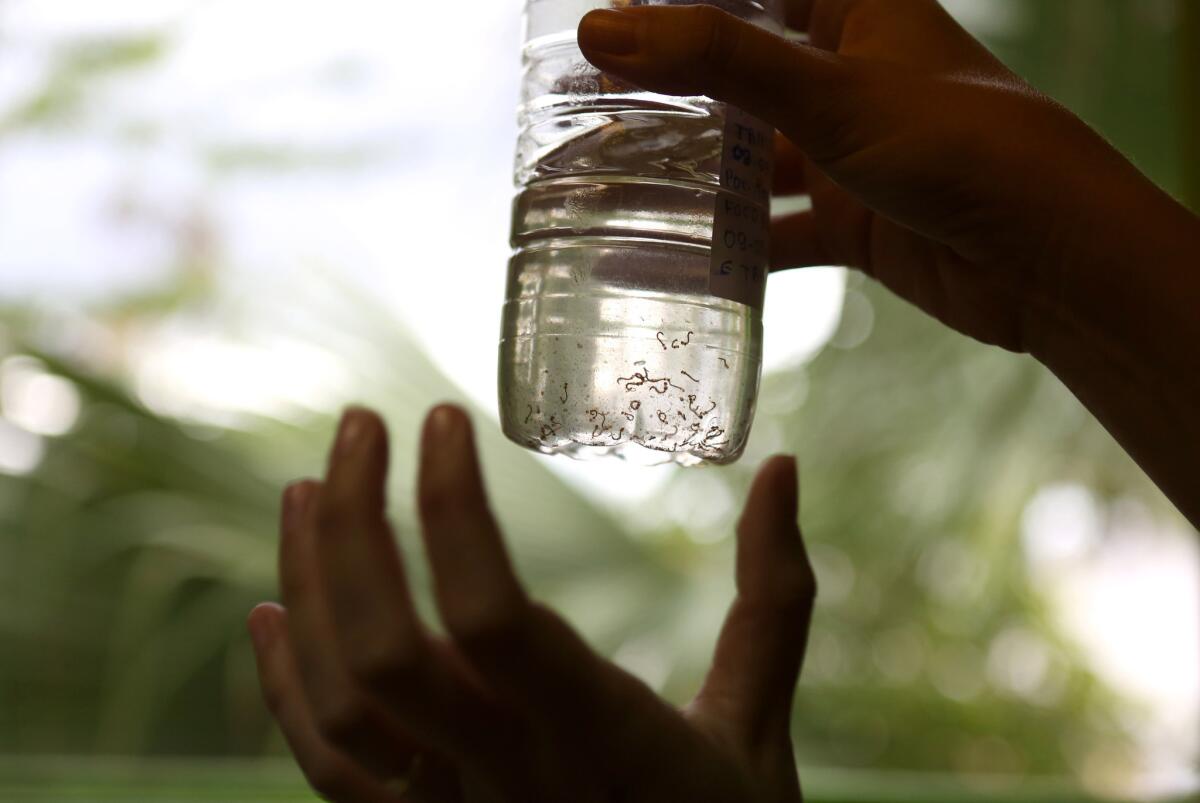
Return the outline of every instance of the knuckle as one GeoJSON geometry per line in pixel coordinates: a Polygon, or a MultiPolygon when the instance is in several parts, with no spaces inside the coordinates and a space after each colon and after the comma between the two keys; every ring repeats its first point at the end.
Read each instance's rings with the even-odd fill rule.
{"type": "Polygon", "coordinates": [[[735,533],[739,542],[744,539],[751,537],[753,533],[752,532],[753,523],[750,518],[749,511],[744,509],[741,513],[735,525],[735,533]]]}
{"type": "Polygon", "coordinates": [[[345,770],[341,763],[329,757],[321,756],[311,760],[302,768],[306,779],[313,790],[322,798],[328,800],[333,800],[339,797],[347,782],[345,770]]]}
{"type": "Polygon", "coordinates": [[[333,494],[328,494],[323,496],[317,508],[316,515],[316,524],[319,530],[326,533],[339,531],[345,529],[352,520],[350,508],[346,501],[333,494]]]}
{"type": "Polygon", "coordinates": [[[317,531],[324,537],[331,539],[347,539],[364,532],[373,526],[370,515],[363,510],[362,503],[355,495],[358,491],[350,488],[339,491],[332,491],[324,497],[315,514],[317,531]]]}
{"type": "Polygon", "coordinates": [[[438,483],[431,483],[419,489],[417,498],[418,512],[423,522],[432,526],[445,528],[466,526],[477,527],[491,524],[492,514],[485,497],[467,488],[448,486],[438,483]]]}
{"type": "Polygon", "coordinates": [[[698,29],[701,33],[701,59],[703,64],[714,73],[722,73],[732,62],[741,37],[741,26],[738,20],[714,6],[700,4],[694,12],[698,29]]]}
{"type": "Polygon", "coordinates": [[[278,720],[288,704],[288,700],[286,695],[282,691],[276,683],[263,683],[261,689],[263,701],[265,706],[272,716],[278,720]]]}
{"type": "Polygon", "coordinates": [[[351,742],[369,720],[369,712],[367,703],[360,695],[348,693],[333,696],[317,707],[314,713],[317,729],[328,741],[336,745],[342,745],[351,742]]]}
{"type": "Polygon", "coordinates": [[[421,517],[428,521],[440,521],[445,519],[462,507],[463,503],[462,495],[456,489],[439,484],[424,484],[420,489],[418,495],[418,507],[421,517]]]}
{"type": "Polygon", "coordinates": [[[353,679],[367,689],[374,690],[402,685],[416,675],[422,664],[420,650],[399,640],[391,640],[384,642],[367,645],[348,653],[347,662],[353,679]]]}
{"type": "Polygon", "coordinates": [[[531,617],[532,605],[526,602],[515,600],[497,604],[484,600],[480,600],[451,613],[447,618],[447,627],[456,642],[469,652],[487,650],[500,645],[510,645],[522,637],[526,626],[531,617]]]}
{"type": "Polygon", "coordinates": [[[289,567],[285,565],[284,569],[280,571],[280,589],[283,600],[291,604],[298,600],[314,596],[316,591],[316,582],[310,574],[295,567],[289,567]]]}
{"type": "Polygon", "coordinates": [[[811,610],[815,601],[817,590],[816,578],[808,559],[800,559],[783,569],[777,593],[777,601],[780,607],[789,612],[796,614],[801,614],[811,610]]]}
{"type": "Polygon", "coordinates": [[[856,0],[844,13],[841,28],[841,35],[842,41],[860,41],[866,39],[878,30],[882,25],[891,23],[887,19],[890,6],[894,5],[894,0],[856,0]]]}
{"type": "Polygon", "coordinates": [[[716,6],[704,4],[697,4],[693,9],[694,20],[698,27],[708,30],[720,24],[720,21],[723,16],[720,11],[716,6]]]}

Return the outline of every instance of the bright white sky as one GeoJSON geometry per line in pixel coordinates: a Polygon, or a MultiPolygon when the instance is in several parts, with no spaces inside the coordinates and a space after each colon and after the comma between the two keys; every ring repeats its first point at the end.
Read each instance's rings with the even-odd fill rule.
{"type": "MultiPolygon", "coordinates": [[[[257,292],[264,305],[287,302],[261,295],[269,284],[296,285],[318,271],[337,275],[390,306],[423,343],[439,366],[485,410],[495,409],[495,348],[506,261],[519,63],[519,1],[299,3],[281,0],[10,0],[0,4],[0,117],[42,82],[51,44],[78,37],[167,29],[172,43],[163,65],[95,92],[93,105],[74,132],[8,137],[0,146],[0,296],[72,303],[133,289],[155,279],[172,253],[173,229],[205,208],[226,249],[229,292],[257,292]],[[214,182],[199,157],[207,147],[248,143],[318,148],[362,147],[387,153],[381,164],[358,173],[308,171],[298,175],[253,175],[214,182]],[[161,134],[149,148],[122,145],[120,132],[132,126],[156,128],[161,134]],[[119,214],[130,203],[144,213],[132,218],[119,214]]],[[[1200,584],[1195,536],[1185,532],[1156,530],[1136,515],[1125,522],[1130,535],[1101,548],[1095,506],[1081,489],[1051,489],[1031,506],[1024,543],[1035,571],[1051,567],[1046,586],[1054,608],[1112,682],[1146,699],[1158,713],[1147,739],[1147,784],[1170,786],[1192,781],[1200,694],[1200,584]]],[[[151,397],[180,392],[209,407],[273,412],[292,395],[329,408],[339,404],[337,362],[299,348],[285,354],[213,340],[213,334],[183,331],[145,346],[143,384],[151,397]]],[[[806,360],[827,341],[838,321],[845,282],[840,270],[822,269],[772,277],[765,325],[767,369],[806,360]]],[[[671,471],[552,459],[548,464],[591,495],[632,503],[657,491],[671,471]]],[[[38,433],[51,434],[63,423],[27,404],[23,420],[0,418],[0,470],[16,470],[38,460],[38,433]]],[[[946,4],[975,31],[1002,32],[1024,24],[1013,5],[999,0],[957,0],[946,4]]],[[[72,409],[69,392],[32,378],[57,411],[72,409]]],[[[6,374],[21,377],[27,366],[9,365],[6,374]]],[[[181,400],[160,396],[165,408],[181,400]]]]}
{"type": "MultiPolygon", "coordinates": [[[[199,195],[215,196],[219,230],[229,239],[232,271],[273,272],[294,282],[307,265],[333,265],[341,276],[391,304],[452,378],[487,409],[494,408],[494,353],[477,345],[498,333],[510,215],[514,112],[518,83],[519,3],[485,3],[463,15],[459,3],[385,4],[364,1],[317,4],[135,0],[98,5],[40,0],[4,6],[9,55],[0,89],[0,109],[39,82],[48,43],[65,37],[164,26],[176,32],[166,64],[101,95],[92,130],[80,137],[29,137],[9,142],[0,154],[0,293],[92,296],[134,287],[161,271],[170,243],[161,230],[114,224],[110,212],[114,191],[125,191],[162,208],[161,215],[182,218],[199,195]],[[364,175],[310,173],[212,184],[196,160],[199,148],[246,142],[316,148],[364,146],[389,150],[393,157],[364,175]],[[163,127],[161,145],[135,152],[122,150],[96,133],[137,122],[163,127]],[[444,37],[414,32],[454,30],[460,47],[448,47],[444,37]],[[465,321],[480,337],[460,337],[465,321]]],[[[828,338],[837,322],[842,282],[838,271],[816,271],[772,280],[767,368],[809,357],[828,338]]]]}
{"type": "MultiPolygon", "coordinates": [[[[100,91],[79,134],[11,138],[0,153],[0,294],[71,299],[118,293],[151,280],[167,265],[176,225],[203,204],[227,249],[230,292],[256,293],[264,305],[287,302],[286,293],[263,296],[271,282],[295,286],[316,268],[336,276],[393,308],[449,377],[485,410],[495,410],[495,350],[508,250],[516,101],[519,83],[520,2],[480,2],[466,15],[457,3],[395,4],[360,0],[332,3],[136,0],[81,5],[68,0],[27,0],[0,6],[5,43],[0,82],[0,110],[40,85],[50,45],[71,38],[167,29],[173,42],[163,65],[100,91]],[[388,154],[382,163],[355,175],[339,171],[257,176],[214,182],[199,161],[205,148],[246,143],[319,149],[363,147],[388,154]],[[114,135],[129,125],[154,126],[162,137],[151,147],[123,148],[114,135]],[[117,221],[114,207],[130,198],[166,223],[117,221]]],[[[203,347],[180,337],[157,340],[158,387],[188,389],[220,420],[223,408],[276,412],[285,393],[303,394],[298,378],[279,373],[279,355],[232,353],[203,332],[203,347]],[[243,381],[229,382],[232,369],[243,381]]],[[[766,322],[766,370],[806,360],[825,343],[839,320],[844,280],[841,270],[826,269],[773,277],[766,322]]],[[[555,459],[548,464],[588,494],[631,502],[652,496],[671,474],[608,462],[583,466],[555,459]]]]}

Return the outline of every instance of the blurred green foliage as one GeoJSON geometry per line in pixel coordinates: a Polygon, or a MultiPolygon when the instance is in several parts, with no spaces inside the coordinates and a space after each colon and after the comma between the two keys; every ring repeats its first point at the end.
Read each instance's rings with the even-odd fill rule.
{"type": "MultiPolygon", "coordinates": [[[[152,800],[156,803],[181,803],[193,801],[214,801],[310,803],[314,800],[292,762],[278,760],[138,761],[73,759],[29,759],[17,765],[0,761],[0,797],[29,803],[64,803],[68,801],[105,801],[152,800]]],[[[967,799],[976,803],[1008,803],[1018,799],[1025,803],[1083,803],[1086,798],[1061,781],[1029,784],[1018,797],[1000,792],[968,788],[948,777],[913,775],[901,778],[857,771],[851,773],[818,769],[806,773],[807,800],[813,803],[959,803],[967,799]]]]}
{"type": "Polygon", "coordinates": [[[1196,143],[1187,133],[1185,118],[1195,114],[1194,51],[1188,46],[1195,36],[1196,0],[1020,0],[1010,5],[1027,20],[1019,37],[1001,37],[988,42],[1000,57],[1039,89],[1062,102],[1108,138],[1157,183],[1179,198],[1185,192],[1185,159],[1195,158],[1196,143]]]}
{"type": "Polygon", "coordinates": [[[1192,210],[1200,214],[1200,4],[1192,0],[1182,0],[1179,4],[1178,49],[1181,54],[1179,68],[1179,93],[1181,113],[1183,119],[1182,132],[1184,147],[1181,163],[1186,183],[1186,198],[1192,210]]]}
{"type": "MultiPolygon", "coordinates": [[[[1076,777],[1087,755],[1128,756],[1127,707],[1083,667],[1072,645],[1057,632],[1032,584],[1018,538],[1022,514],[1034,493],[1049,483],[1082,483],[1104,500],[1133,497],[1164,518],[1174,515],[1133,464],[1057,382],[1030,360],[980,346],[943,329],[860,279],[851,278],[841,332],[814,362],[766,377],[752,453],[762,444],[802,455],[803,519],[823,586],[804,686],[794,716],[798,754],[805,765],[946,773],[989,779],[980,799],[1040,799],[1027,777],[1076,777]],[[1014,631],[1040,644],[1049,662],[1041,686],[1022,694],[986,682],[989,651],[1014,631]]],[[[55,338],[63,313],[12,307],[3,314],[5,353],[32,356],[43,371],[70,381],[82,397],[82,414],[70,433],[45,440],[45,457],[29,475],[0,476],[0,753],[242,757],[283,751],[260,703],[243,618],[254,602],[274,596],[274,507],[283,481],[318,470],[334,422],[320,413],[287,421],[244,417],[225,427],[172,418],[140,402],[123,368],[94,364],[55,338]]],[[[480,435],[494,501],[524,575],[536,593],[565,612],[600,650],[613,654],[633,647],[665,661],[664,694],[680,700],[696,688],[731,589],[732,542],[698,543],[681,526],[631,527],[634,516],[599,509],[485,424],[480,435]]],[[[1185,192],[1188,142],[1183,19],[1197,19],[1185,0],[1013,0],[1026,22],[1019,35],[990,42],[1010,65],[1098,127],[1169,191],[1185,192]]],[[[381,408],[394,430],[396,463],[392,499],[403,545],[412,545],[411,462],[417,420],[430,402],[461,396],[374,301],[321,287],[322,346],[344,356],[358,400],[381,408]]],[[[152,67],[170,42],[151,36],[63,47],[44,87],[0,122],[0,136],[81,123],[93,84],[152,67]]],[[[205,315],[220,279],[219,259],[184,260],[171,285],[73,316],[117,339],[180,314],[205,315]]],[[[372,152],[316,153],[249,142],[214,149],[208,162],[215,175],[243,170],[360,169],[372,152]]],[[[677,474],[663,493],[663,506],[681,509],[715,490],[740,501],[755,465],[751,458],[730,468],[677,474]]],[[[817,770],[814,795],[831,801],[933,799],[941,794],[925,775],[916,789],[865,773],[856,785],[817,770]]],[[[161,786],[155,799],[205,799],[205,788],[251,790],[255,773],[244,769],[161,786]]],[[[20,762],[0,769],[13,788],[53,800],[54,786],[20,762]]],[[[702,525],[719,534],[732,527],[732,507],[702,525]]],[[[294,777],[258,799],[294,799],[294,777]]],[[[407,555],[420,593],[427,583],[419,553],[407,555]]],[[[81,771],[84,786],[128,786],[81,771]]],[[[949,786],[943,799],[969,797],[970,784],[949,786]]]]}
{"type": "Polygon", "coordinates": [[[84,112],[90,89],[96,82],[120,78],[124,74],[153,67],[164,53],[167,43],[161,35],[147,35],[115,38],[86,39],[65,44],[56,54],[54,67],[43,87],[0,118],[0,135],[30,128],[46,129],[76,123],[84,112]]]}

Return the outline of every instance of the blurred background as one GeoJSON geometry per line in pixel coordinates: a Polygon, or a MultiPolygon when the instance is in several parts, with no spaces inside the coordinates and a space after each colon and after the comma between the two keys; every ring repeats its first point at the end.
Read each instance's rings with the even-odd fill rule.
{"type": "MultiPolygon", "coordinates": [[[[457,399],[474,407],[496,507],[528,584],[570,618],[597,647],[675,701],[695,691],[732,590],[732,525],[754,467],[768,454],[785,449],[801,456],[803,521],[822,589],[793,726],[806,789],[814,800],[1063,800],[1186,797],[1200,784],[1200,540],[1075,399],[1033,361],[984,347],[944,330],[857,276],[828,267],[772,277],[767,310],[767,373],[751,445],[740,464],[720,469],[648,469],[540,458],[503,442],[494,419],[495,351],[506,264],[521,3],[284,2],[280,0],[0,0],[0,800],[311,800],[260,702],[244,618],[254,602],[275,596],[275,506],[283,482],[318,470],[339,409],[353,400],[381,408],[396,438],[392,501],[405,549],[412,548],[412,457],[419,417],[435,401],[457,399]]],[[[1200,206],[1200,3],[1195,0],[957,0],[946,5],[1022,75],[1081,114],[1172,193],[1200,206]]],[[[418,588],[426,584],[420,554],[411,555],[418,588]]]]}

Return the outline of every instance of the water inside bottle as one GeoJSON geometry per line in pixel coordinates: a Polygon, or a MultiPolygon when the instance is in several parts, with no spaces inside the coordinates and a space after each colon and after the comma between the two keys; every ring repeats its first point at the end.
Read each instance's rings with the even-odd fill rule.
{"type": "Polygon", "coordinates": [[[761,319],[758,309],[710,294],[714,208],[723,193],[719,177],[725,126],[725,106],[702,98],[668,99],[619,85],[584,61],[572,36],[546,37],[527,46],[525,94],[516,175],[524,188],[514,201],[513,256],[510,265],[500,353],[501,420],[508,437],[535,450],[584,458],[613,454],[636,462],[725,463],[741,455],[752,419],[761,363],[761,319]]]}

